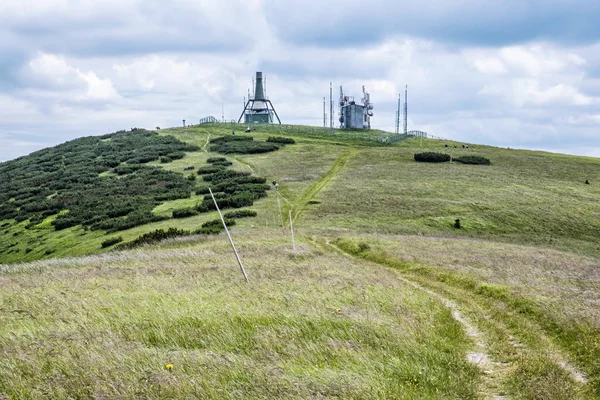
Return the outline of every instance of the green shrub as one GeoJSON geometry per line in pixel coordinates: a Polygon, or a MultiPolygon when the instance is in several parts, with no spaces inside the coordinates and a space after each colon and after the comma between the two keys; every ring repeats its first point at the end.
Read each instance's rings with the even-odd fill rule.
{"type": "Polygon", "coordinates": [[[146,244],[151,244],[156,243],[163,240],[180,236],[187,236],[191,234],[191,232],[174,228],[169,228],[167,231],[160,229],[155,230],[142,235],[130,242],[124,243],[118,246],[120,248],[131,248],[139,246],[146,244]]]}
{"type": "Polygon", "coordinates": [[[120,235],[119,237],[116,237],[110,238],[102,242],[101,245],[102,248],[106,248],[121,242],[123,241],[123,239],[120,235]]]}
{"type": "Polygon", "coordinates": [[[160,162],[163,163],[169,163],[173,161],[173,159],[167,156],[164,156],[160,157],[160,162]]]}
{"type": "MultiPolygon", "coordinates": [[[[222,227],[222,223],[221,219],[216,219],[204,223],[200,226],[203,228],[209,228],[222,227]]],[[[228,227],[236,224],[236,221],[233,219],[224,218],[225,222],[225,223],[228,227]]]]}
{"type": "Polygon", "coordinates": [[[491,165],[491,164],[490,160],[486,158],[481,156],[472,155],[468,155],[466,156],[462,156],[454,158],[453,157],[453,161],[465,164],[482,165],[491,165]]]}
{"type": "Polygon", "coordinates": [[[207,159],[207,163],[210,164],[225,162],[228,160],[224,157],[211,157],[207,159]]]}
{"type": "Polygon", "coordinates": [[[257,212],[253,210],[243,209],[245,210],[241,210],[231,211],[224,214],[224,217],[232,219],[237,218],[255,217],[257,216],[257,212]]]}
{"type": "Polygon", "coordinates": [[[243,177],[248,177],[252,174],[249,172],[241,171],[237,171],[226,169],[222,169],[213,174],[203,176],[203,181],[212,181],[216,183],[232,178],[243,177]]]}
{"type": "Polygon", "coordinates": [[[207,160],[208,165],[209,164],[222,166],[224,167],[231,166],[233,163],[229,161],[224,157],[212,157],[207,160]]]}
{"type": "Polygon", "coordinates": [[[270,152],[278,150],[280,148],[277,144],[262,142],[255,142],[251,140],[245,140],[241,141],[230,141],[218,142],[210,146],[210,151],[218,152],[224,154],[230,154],[234,153],[239,154],[256,154],[270,152]]]}
{"type": "Polygon", "coordinates": [[[189,181],[195,181],[196,179],[196,175],[192,174],[190,174],[185,178],[189,181]]]}
{"type": "Polygon", "coordinates": [[[208,165],[198,168],[197,173],[198,175],[202,175],[211,174],[221,171],[225,169],[225,167],[221,165],[208,165]]]}
{"type": "Polygon", "coordinates": [[[414,160],[418,162],[431,162],[433,163],[448,162],[451,160],[451,156],[447,154],[432,152],[426,152],[422,153],[418,153],[414,154],[414,160]]]}
{"type": "Polygon", "coordinates": [[[198,215],[198,213],[195,209],[191,208],[182,208],[184,209],[179,209],[173,210],[172,214],[173,218],[185,218],[193,216],[198,215]]]}
{"type": "Polygon", "coordinates": [[[253,137],[249,136],[239,136],[231,135],[229,136],[224,136],[216,138],[210,139],[210,143],[215,144],[230,142],[242,142],[253,141],[254,139],[253,137]]]}
{"type": "Polygon", "coordinates": [[[270,137],[265,141],[273,143],[288,144],[295,144],[295,140],[291,138],[283,137],[270,137]]]}

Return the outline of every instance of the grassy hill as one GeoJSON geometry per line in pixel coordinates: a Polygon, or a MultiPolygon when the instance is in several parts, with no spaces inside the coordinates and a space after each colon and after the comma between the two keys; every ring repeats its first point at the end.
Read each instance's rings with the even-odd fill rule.
{"type": "MultiPolygon", "coordinates": [[[[103,253],[101,242],[119,235],[125,243],[156,229],[178,228],[192,231],[218,216],[210,209],[187,218],[172,219],[173,210],[194,209],[203,199],[202,188],[208,184],[197,171],[218,155],[211,139],[231,136],[231,126],[211,125],[163,130],[147,136],[156,147],[143,158],[124,149],[111,163],[102,146],[127,135],[86,140],[90,154],[63,165],[65,159],[47,151],[0,165],[0,175],[14,183],[16,165],[23,169],[21,182],[42,181],[35,166],[47,161],[50,175],[72,166],[85,170],[88,198],[99,198],[93,182],[117,188],[124,179],[143,182],[154,170],[160,177],[136,192],[138,204],[130,204],[125,190],[120,198],[128,213],[114,213],[96,220],[86,213],[80,223],[58,230],[52,221],[67,218],[74,208],[56,206],[58,200],[69,198],[61,187],[16,194],[6,189],[0,195],[0,244],[0,315],[5,322],[0,333],[0,352],[7,361],[0,379],[0,398],[96,398],[300,398],[327,397],[350,398],[600,398],[600,159],[470,145],[468,149],[447,142],[411,137],[388,146],[381,131],[375,140],[339,135],[319,135],[299,127],[253,131],[254,148],[274,136],[292,137],[297,142],[266,153],[224,155],[234,171],[280,183],[279,192],[271,190],[251,206],[258,216],[236,220],[233,233],[251,280],[244,285],[225,237],[187,236],[135,250],[103,253]],[[413,154],[426,151],[446,152],[454,156],[479,155],[491,159],[491,165],[415,163],[413,154]],[[137,214],[149,218],[132,227],[118,220],[119,230],[104,229],[97,223],[112,218],[126,221],[137,214]],[[289,233],[289,214],[293,220],[297,250],[292,250],[289,233]],[[162,193],[152,192],[164,175],[162,193]],[[49,206],[43,210],[32,206],[41,200],[49,206]],[[132,164],[138,169],[117,173],[132,164]]],[[[107,198],[97,204],[114,204],[107,198]]]]}

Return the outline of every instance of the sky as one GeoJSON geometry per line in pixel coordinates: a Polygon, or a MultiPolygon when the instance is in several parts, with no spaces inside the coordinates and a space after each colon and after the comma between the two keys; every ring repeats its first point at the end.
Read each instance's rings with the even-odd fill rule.
{"type": "Polygon", "coordinates": [[[408,129],[422,130],[433,136],[464,142],[600,157],[600,2],[596,0],[460,0],[456,1],[424,0],[408,3],[391,0],[298,1],[262,0],[0,0],[0,162],[79,137],[102,134],[134,127],[148,128],[177,126],[209,115],[238,120],[255,71],[262,71],[266,77],[268,95],[284,123],[322,126],[323,97],[329,97],[329,82],[333,82],[335,100],[342,84],[345,94],[361,99],[364,84],[374,105],[373,128],[394,131],[398,94],[408,85],[408,129]]]}

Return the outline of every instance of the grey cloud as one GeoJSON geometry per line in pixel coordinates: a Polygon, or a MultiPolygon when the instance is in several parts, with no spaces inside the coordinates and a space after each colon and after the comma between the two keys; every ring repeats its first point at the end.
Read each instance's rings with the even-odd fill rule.
{"type": "Polygon", "coordinates": [[[596,0],[552,1],[524,1],[516,0],[485,2],[474,0],[451,2],[440,0],[429,0],[417,2],[379,1],[370,2],[354,1],[334,1],[330,2],[312,1],[285,3],[274,0],[266,0],[265,11],[269,21],[285,41],[300,44],[315,44],[333,47],[339,46],[354,47],[376,42],[398,35],[415,36],[458,45],[482,45],[493,46],[527,42],[534,40],[548,40],[569,43],[591,43],[600,39],[600,5],[596,0]],[[318,6],[319,12],[314,11],[318,6]]]}

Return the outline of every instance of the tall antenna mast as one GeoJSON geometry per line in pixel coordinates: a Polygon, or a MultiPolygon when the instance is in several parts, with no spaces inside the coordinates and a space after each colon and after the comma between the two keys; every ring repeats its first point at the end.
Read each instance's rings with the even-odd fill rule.
{"type": "Polygon", "coordinates": [[[330,82],[330,133],[333,134],[333,108],[332,91],[332,82],[330,82]]]}
{"type": "Polygon", "coordinates": [[[323,97],[323,127],[326,128],[326,99],[327,98],[323,97]]]}
{"type": "Polygon", "coordinates": [[[267,98],[268,98],[267,93],[267,86],[266,73],[263,77],[264,94],[264,97],[267,98]]]}
{"type": "Polygon", "coordinates": [[[401,97],[401,93],[399,93],[398,98],[398,102],[396,114],[395,129],[395,133],[398,134],[400,133],[400,123],[401,97]]]}
{"type": "Polygon", "coordinates": [[[255,82],[253,77],[252,79],[252,89],[253,87],[252,95],[253,99],[255,96],[255,82]]]}
{"type": "Polygon", "coordinates": [[[404,134],[407,134],[407,85],[406,85],[405,89],[405,93],[404,110],[404,120],[403,122],[404,134]]]}
{"type": "Polygon", "coordinates": [[[224,111],[224,103],[222,103],[222,120],[223,124],[225,122],[224,111]]]}

